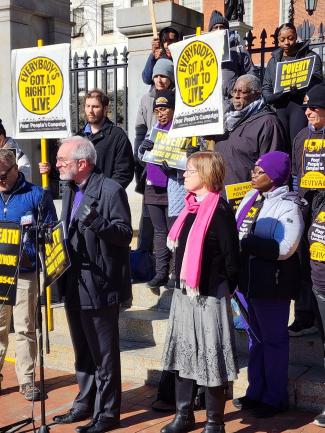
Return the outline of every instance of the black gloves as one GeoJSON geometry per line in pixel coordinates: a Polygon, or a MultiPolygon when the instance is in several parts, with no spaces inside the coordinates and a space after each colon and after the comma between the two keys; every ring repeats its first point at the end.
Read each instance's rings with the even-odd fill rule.
{"type": "Polygon", "coordinates": [[[276,102],[283,96],[284,92],[283,89],[282,91],[275,93],[266,97],[266,101],[268,104],[272,104],[276,102]]]}
{"type": "Polygon", "coordinates": [[[90,207],[87,205],[85,205],[79,218],[79,220],[84,226],[89,227],[98,216],[99,215],[94,206],[90,207]]]}
{"type": "Polygon", "coordinates": [[[162,161],[160,168],[167,177],[174,169],[170,167],[166,161],[162,161]]]}
{"type": "Polygon", "coordinates": [[[153,147],[154,143],[151,141],[147,139],[144,139],[141,145],[141,151],[143,154],[146,150],[151,151],[153,147]]]}

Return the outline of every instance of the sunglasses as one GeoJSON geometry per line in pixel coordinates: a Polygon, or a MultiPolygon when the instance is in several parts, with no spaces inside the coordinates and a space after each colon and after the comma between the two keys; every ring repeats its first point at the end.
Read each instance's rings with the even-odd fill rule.
{"type": "Polygon", "coordinates": [[[12,168],[16,166],[16,164],[14,164],[8,169],[7,169],[5,173],[1,174],[0,175],[0,181],[6,181],[10,172],[12,169],[12,168]]]}

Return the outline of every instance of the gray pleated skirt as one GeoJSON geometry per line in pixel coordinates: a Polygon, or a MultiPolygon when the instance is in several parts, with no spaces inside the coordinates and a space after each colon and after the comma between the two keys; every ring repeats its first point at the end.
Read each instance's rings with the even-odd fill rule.
{"type": "Polygon", "coordinates": [[[191,299],[181,290],[175,289],[172,301],[166,338],[162,361],[164,370],[178,371],[181,377],[195,380],[198,385],[211,387],[220,386],[237,378],[238,369],[233,322],[230,303],[230,298],[226,283],[217,288],[217,297],[199,296],[191,299]]]}

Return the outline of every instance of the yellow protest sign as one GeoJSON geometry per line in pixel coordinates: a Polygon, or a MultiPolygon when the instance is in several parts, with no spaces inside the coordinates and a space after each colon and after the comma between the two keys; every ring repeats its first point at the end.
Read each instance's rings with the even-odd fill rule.
{"type": "Polygon", "coordinates": [[[315,60],[315,56],[312,56],[301,59],[284,62],[278,62],[277,65],[275,83],[274,93],[282,91],[287,92],[291,90],[291,87],[295,87],[299,89],[304,88],[308,86],[313,72],[315,60]]]}
{"type": "Polygon", "coordinates": [[[205,102],[214,91],[218,78],[218,65],[216,56],[212,48],[206,43],[198,40],[192,42],[184,48],[179,57],[177,64],[177,82],[179,87],[181,98],[186,105],[194,107],[200,105],[205,102]]]}
{"type": "Polygon", "coordinates": [[[0,302],[6,304],[15,306],[17,281],[17,268],[19,261],[20,252],[21,234],[20,226],[13,223],[0,222],[0,302]]]}
{"type": "Polygon", "coordinates": [[[302,175],[300,181],[300,187],[308,189],[325,189],[325,139],[320,139],[313,138],[309,139],[306,139],[304,143],[304,147],[302,159],[302,175]]]}
{"type": "Polygon", "coordinates": [[[51,242],[45,242],[44,260],[45,280],[45,285],[49,286],[55,282],[70,266],[70,261],[68,253],[65,242],[65,233],[63,221],[53,228],[52,233],[52,237],[51,242]]]}
{"type": "Polygon", "coordinates": [[[153,141],[154,145],[153,149],[150,151],[146,151],[143,157],[143,161],[153,163],[159,165],[164,161],[166,161],[170,167],[177,168],[175,169],[185,170],[186,166],[187,157],[186,156],[186,148],[191,145],[191,138],[185,137],[179,137],[175,138],[170,136],[167,131],[162,130],[154,127],[150,135],[150,140],[153,141]]]}
{"type": "Polygon", "coordinates": [[[18,82],[18,92],[21,103],[29,112],[42,115],[51,112],[57,105],[61,99],[63,91],[63,75],[60,68],[52,59],[45,57],[36,57],[25,63],[20,72],[18,82]]]}
{"type": "Polygon", "coordinates": [[[235,184],[227,185],[225,187],[227,200],[234,211],[236,211],[238,208],[241,201],[248,191],[250,191],[252,187],[250,181],[248,182],[244,182],[235,184]]]}

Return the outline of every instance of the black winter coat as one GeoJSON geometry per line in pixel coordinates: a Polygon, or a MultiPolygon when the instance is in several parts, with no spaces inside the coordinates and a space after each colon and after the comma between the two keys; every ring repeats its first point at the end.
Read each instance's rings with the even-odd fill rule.
{"type": "Polygon", "coordinates": [[[287,106],[290,100],[300,105],[303,103],[304,97],[308,90],[317,84],[323,82],[322,66],[322,62],[318,54],[309,49],[309,43],[308,42],[298,42],[297,44],[299,48],[296,54],[295,59],[314,56],[316,57],[315,62],[313,75],[312,75],[309,86],[293,93],[288,92],[283,94],[276,100],[272,96],[274,91],[276,71],[276,67],[277,63],[282,61],[283,51],[281,48],[277,49],[272,52],[272,56],[267,65],[263,81],[262,92],[264,98],[268,103],[271,97],[273,99],[272,103],[275,108],[281,108],[287,106]]]}
{"type": "MultiPolygon", "coordinates": [[[[213,216],[204,241],[202,262],[200,286],[200,294],[207,296],[216,296],[218,286],[227,279],[229,285],[229,289],[232,293],[237,285],[239,270],[239,242],[235,219],[232,211],[226,201],[220,198],[217,208],[213,216]]],[[[176,286],[180,288],[180,272],[187,239],[190,230],[196,216],[195,214],[189,214],[186,219],[180,236],[175,258],[176,282],[176,286]]]]}
{"type": "Polygon", "coordinates": [[[68,228],[67,241],[71,262],[71,268],[62,277],[62,288],[67,308],[72,309],[100,309],[112,304],[123,302],[131,298],[131,285],[129,263],[129,244],[132,238],[131,217],[126,192],[119,184],[95,170],[91,175],[85,189],[82,201],[69,227],[70,213],[74,195],[73,184],[69,185],[64,193],[62,201],[62,219],[68,228]],[[99,214],[89,227],[85,227],[79,220],[85,205],[94,206],[99,214]]]}
{"type": "Polygon", "coordinates": [[[215,151],[219,152],[224,159],[226,167],[225,185],[228,185],[242,182],[246,182],[251,180],[250,170],[254,168],[255,163],[260,156],[268,152],[277,150],[281,151],[285,151],[286,147],[286,140],[284,131],[282,125],[274,111],[266,105],[263,109],[240,124],[229,134],[227,139],[217,142],[215,146],[215,151]]]}
{"type": "Polygon", "coordinates": [[[116,126],[108,119],[106,119],[102,129],[94,134],[89,134],[84,132],[84,129],[80,130],[77,135],[84,136],[88,138],[94,145],[97,153],[97,167],[106,176],[116,181],[125,189],[131,182],[134,175],[134,161],[132,147],[130,142],[125,132],[120,128],[116,126]]]}

